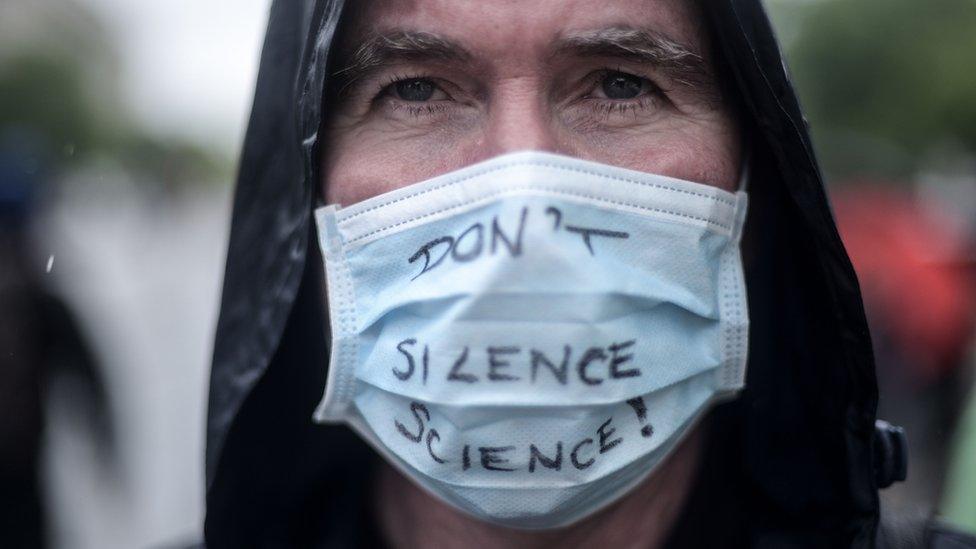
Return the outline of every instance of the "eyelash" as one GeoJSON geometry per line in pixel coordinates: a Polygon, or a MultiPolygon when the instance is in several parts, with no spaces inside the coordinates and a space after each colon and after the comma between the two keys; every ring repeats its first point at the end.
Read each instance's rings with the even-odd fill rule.
{"type": "Polygon", "coordinates": [[[392,89],[394,85],[400,82],[412,80],[421,80],[421,79],[434,81],[433,77],[428,74],[420,73],[409,73],[407,74],[394,74],[378,83],[376,91],[374,95],[378,99],[388,94],[392,89]]]}
{"type": "Polygon", "coordinates": [[[443,91],[443,89],[431,75],[420,73],[394,74],[380,83],[374,95],[373,103],[377,104],[384,100],[388,100],[392,111],[405,110],[410,115],[416,117],[430,116],[441,113],[450,108],[444,101],[416,103],[400,100],[393,96],[395,85],[400,82],[414,80],[428,80],[443,91]]]}
{"type": "Polygon", "coordinates": [[[625,100],[591,99],[595,102],[591,107],[595,112],[601,115],[605,118],[609,118],[615,114],[623,115],[629,112],[635,115],[651,106],[652,101],[650,97],[646,96],[642,96],[637,98],[625,100]]]}
{"type": "MultiPolygon", "coordinates": [[[[617,68],[605,67],[595,71],[590,79],[589,94],[599,86],[603,78],[612,73],[632,74],[646,83],[649,88],[645,94],[632,99],[622,100],[605,99],[586,96],[580,99],[591,104],[586,106],[595,113],[609,119],[613,114],[623,115],[629,111],[634,115],[652,106],[656,100],[667,99],[666,93],[652,80],[643,76],[617,68]]],[[[441,114],[451,108],[447,101],[440,101],[416,103],[400,100],[393,96],[395,84],[411,80],[430,80],[444,92],[442,88],[431,75],[422,73],[399,75],[395,74],[380,83],[374,95],[373,103],[376,104],[383,100],[388,100],[392,111],[405,110],[409,115],[417,118],[441,114]]]]}
{"type": "Polygon", "coordinates": [[[439,104],[426,104],[412,105],[405,102],[391,104],[391,110],[396,111],[401,110],[405,110],[409,115],[417,118],[436,115],[444,112],[451,107],[447,105],[439,104]]]}
{"type": "Polygon", "coordinates": [[[629,112],[635,115],[653,106],[655,102],[663,99],[667,101],[667,96],[661,88],[651,79],[636,73],[630,72],[619,67],[605,67],[594,72],[591,78],[588,88],[591,95],[608,75],[615,73],[629,74],[639,78],[648,87],[644,94],[631,99],[621,100],[598,98],[588,96],[581,99],[591,102],[590,108],[607,119],[615,114],[623,115],[629,112]]]}

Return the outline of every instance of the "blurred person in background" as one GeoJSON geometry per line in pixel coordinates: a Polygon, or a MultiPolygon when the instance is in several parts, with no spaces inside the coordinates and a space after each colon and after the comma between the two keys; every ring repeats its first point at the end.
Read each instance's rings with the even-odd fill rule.
{"type": "MultiPolygon", "coordinates": [[[[838,234],[803,119],[763,7],[758,1],[462,4],[431,1],[352,3],[308,0],[273,4],[251,120],[241,162],[211,379],[208,432],[206,545],[213,547],[480,546],[544,546],[604,543],[623,546],[700,547],[921,547],[925,524],[891,522],[879,505],[878,490],[906,477],[905,441],[898,427],[875,422],[877,399],[874,360],[857,281],[838,234]],[[693,195],[733,201],[731,191],[748,191],[750,203],[743,236],[750,325],[748,369],[743,390],[731,402],[696,407],[661,455],[654,473],[622,492],[605,477],[593,479],[606,490],[579,499],[577,487],[544,491],[554,504],[539,512],[539,499],[504,491],[501,479],[471,488],[502,512],[495,514],[466,499],[458,485],[439,481],[437,464],[419,465],[415,455],[445,465],[435,450],[461,444],[433,398],[378,411],[368,405],[385,397],[367,384],[351,381],[356,398],[347,415],[328,416],[338,372],[363,355],[343,353],[344,308],[374,293],[337,304],[336,253],[350,244],[336,235],[350,220],[401,202],[413,203],[411,191],[442,199],[438,183],[477,175],[465,165],[496,169],[499,155],[525,149],[565,154],[500,157],[514,163],[546,162],[618,176],[653,179],[657,173],[693,195]],[[566,124],[564,107],[588,102],[605,107],[604,116],[566,124]],[[681,61],[697,60],[699,72],[680,73],[681,61]],[[313,208],[328,202],[350,210],[322,209],[313,223],[313,208]],[[389,413],[386,423],[370,419],[372,411],[389,413]],[[499,527],[532,524],[542,532],[499,527]]],[[[396,254],[375,257],[357,277],[403,269],[426,256],[424,270],[438,266],[431,246],[453,241],[442,237],[403,262],[396,254]]],[[[481,448],[480,468],[525,474],[524,466],[497,455],[507,448],[481,448]]],[[[408,377],[427,360],[398,347],[411,367],[375,362],[373,371],[408,377]]],[[[600,454],[635,442],[600,431],[600,454]]],[[[638,420],[661,417],[662,409],[634,407],[638,420]]],[[[460,392],[459,413],[481,414],[460,392]]],[[[480,463],[464,454],[452,464],[465,470],[480,463]]],[[[928,545],[940,548],[947,538],[933,527],[928,545]]],[[[516,411],[509,417],[516,432],[530,423],[516,411]]],[[[623,239],[629,233],[591,230],[589,234],[623,239]]],[[[558,470],[563,454],[540,462],[558,470]]],[[[671,257],[645,267],[666,270],[671,257]]],[[[369,378],[365,369],[340,375],[369,378]]]]}
{"type": "MultiPolygon", "coordinates": [[[[187,82],[174,73],[172,58],[187,72],[205,64],[206,52],[226,43],[241,62],[222,64],[227,73],[249,65],[246,43],[220,35],[240,36],[239,24],[263,10],[260,0],[248,7],[234,1],[235,15],[217,32],[194,21],[207,7],[183,17],[178,5],[80,0],[0,2],[0,187],[5,209],[0,260],[3,300],[0,304],[0,434],[4,472],[19,478],[0,487],[4,496],[0,547],[34,547],[40,531],[52,547],[107,549],[172,545],[196,536],[202,524],[202,428],[196,420],[203,413],[209,342],[205,333],[215,313],[228,184],[232,170],[221,147],[237,138],[234,126],[222,127],[221,107],[200,103],[202,79],[187,82]],[[209,117],[192,116],[179,109],[180,88],[186,91],[209,117]],[[193,28],[199,28],[207,43],[188,60],[177,44],[193,43],[193,28]],[[202,128],[205,135],[177,133],[147,120],[147,112],[179,128],[202,128]],[[147,76],[155,82],[150,93],[139,95],[147,76]],[[23,546],[9,538],[30,532],[23,546]]],[[[234,101],[222,98],[223,111],[235,116],[234,101]]]]}
{"type": "Polygon", "coordinates": [[[959,231],[940,213],[927,208],[898,185],[849,182],[833,195],[839,228],[863,289],[878,370],[880,394],[879,413],[905,427],[913,435],[908,442],[913,465],[913,478],[890,493],[900,496],[904,505],[926,502],[933,508],[942,490],[950,442],[974,376],[970,363],[976,319],[976,274],[973,263],[973,247],[967,235],[959,231]]]}
{"type": "Polygon", "coordinates": [[[976,459],[969,443],[970,422],[956,418],[971,390],[976,365],[973,361],[973,251],[976,240],[976,76],[968,52],[976,50],[976,4],[969,0],[939,0],[921,5],[910,0],[818,0],[810,2],[770,0],[769,4],[786,47],[826,177],[831,182],[840,229],[861,280],[878,367],[880,416],[906,427],[913,466],[908,481],[882,493],[882,505],[915,516],[942,511],[958,525],[960,514],[976,497],[967,473],[976,459]]]}
{"type": "Polygon", "coordinates": [[[85,420],[104,464],[109,469],[114,458],[114,444],[109,402],[100,371],[88,343],[67,304],[51,291],[34,259],[30,226],[42,175],[47,171],[36,163],[43,155],[29,146],[34,142],[27,133],[0,132],[0,546],[12,549],[46,547],[48,522],[45,518],[46,505],[41,488],[42,445],[44,430],[44,414],[54,383],[61,383],[66,389],[56,393],[66,400],[65,407],[85,420]]]}

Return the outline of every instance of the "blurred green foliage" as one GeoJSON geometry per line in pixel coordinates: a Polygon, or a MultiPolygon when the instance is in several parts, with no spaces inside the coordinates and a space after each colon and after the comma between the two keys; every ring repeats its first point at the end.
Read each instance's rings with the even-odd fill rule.
{"type": "Polygon", "coordinates": [[[95,17],[79,4],[70,0],[54,0],[48,3],[5,5],[0,10],[0,69],[0,143],[16,140],[20,149],[25,142],[36,156],[32,163],[41,165],[47,174],[53,175],[92,163],[109,163],[131,175],[131,180],[173,186],[215,181],[231,181],[231,161],[220,152],[182,138],[155,134],[132,120],[122,103],[116,47],[106,30],[95,17]]]}
{"type": "Polygon", "coordinates": [[[793,76],[812,129],[824,169],[832,178],[872,177],[905,178],[923,169],[930,170],[952,162],[954,157],[973,156],[976,145],[976,0],[769,0],[770,13],[784,43],[793,76]]]}
{"type": "Polygon", "coordinates": [[[89,150],[102,140],[98,119],[88,107],[88,100],[85,96],[81,67],[67,59],[41,53],[28,51],[16,55],[0,65],[0,126],[13,129],[19,133],[29,133],[32,138],[41,140],[44,148],[53,149],[69,143],[74,147],[83,150],[89,150]]]}

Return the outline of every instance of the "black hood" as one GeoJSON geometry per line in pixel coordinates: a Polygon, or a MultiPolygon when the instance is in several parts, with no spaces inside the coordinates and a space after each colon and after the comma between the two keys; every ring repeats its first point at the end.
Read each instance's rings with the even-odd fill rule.
{"type": "MultiPolygon", "coordinates": [[[[803,117],[773,33],[760,0],[703,1],[715,47],[728,70],[726,76],[740,100],[751,143],[750,211],[745,236],[754,258],[746,271],[751,320],[750,355],[746,387],[740,399],[712,411],[707,458],[683,523],[724,520],[735,532],[720,545],[776,547],[870,547],[875,543],[879,512],[878,485],[890,481],[878,468],[884,457],[874,441],[877,393],[871,345],[856,277],[837,231],[803,117]]],[[[272,6],[253,107],[240,166],[211,379],[207,444],[207,544],[212,547],[362,546],[370,544],[367,505],[371,467],[378,458],[346,427],[314,425],[311,415],[324,389],[329,346],[321,287],[322,267],[310,221],[319,173],[317,162],[329,52],[343,8],[343,0],[275,0],[272,6]]],[[[679,527],[678,539],[703,541],[702,529],[679,527]]]]}

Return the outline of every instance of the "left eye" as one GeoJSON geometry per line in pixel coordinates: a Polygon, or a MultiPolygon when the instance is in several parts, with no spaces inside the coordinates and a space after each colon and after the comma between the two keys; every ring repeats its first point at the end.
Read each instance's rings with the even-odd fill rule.
{"type": "Polygon", "coordinates": [[[647,87],[645,79],[632,74],[617,71],[613,71],[604,75],[599,84],[599,88],[603,95],[609,99],[622,100],[633,99],[639,96],[645,91],[647,87]]]}

